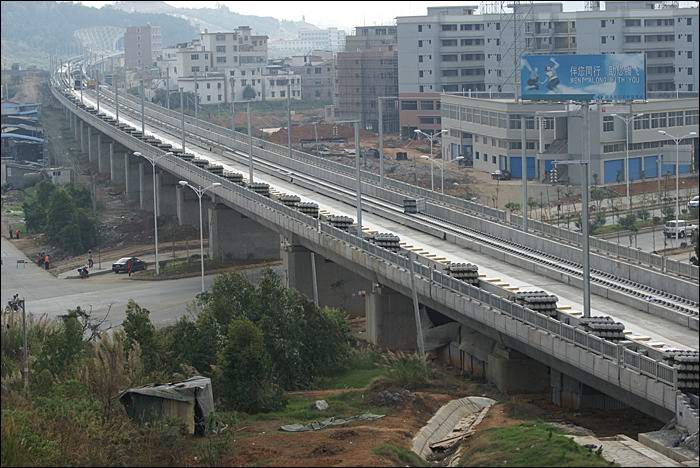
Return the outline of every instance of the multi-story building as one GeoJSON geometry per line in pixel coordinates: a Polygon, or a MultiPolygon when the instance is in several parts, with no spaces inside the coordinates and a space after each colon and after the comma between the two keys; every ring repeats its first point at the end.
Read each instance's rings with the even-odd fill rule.
{"type": "Polygon", "coordinates": [[[344,50],[346,37],[345,31],[335,28],[328,28],[326,29],[303,29],[299,31],[296,39],[283,39],[270,43],[270,54],[274,57],[288,57],[294,55],[305,55],[314,50],[320,50],[334,52],[338,52],[344,50]]]}
{"type": "MultiPolygon", "coordinates": [[[[360,119],[362,128],[378,130],[378,97],[398,95],[398,56],[396,46],[396,26],[372,26],[370,27],[357,27],[355,35],[346,37],[346,51],[336,54],[335,115],[338,120],[360,119]]],[[[398,116],[394,106],[384,106],[384,114],[385,130],[390,132],[398,130],[398,116]]]]}
{"type": "Polygon", "coordinates": [[[263,100],[270,101],[283,100],[287,100],[288,96],[288,84],[290,95],[292,100],[302,100],[302,84],[301,77],[292,71],[289,67],[282,65],[268,65],[265,67],[262,86],[263,90],[263,100]]]}
{"type": "Polygon", "coordinates": [[[161,34],[159,26],[146,25],[144,26],[138,26],[128,27],[124,35],[124,46],[126,67],[130,69],[139,69],[137,70],[149,69],[155,65],[159,58],[161,53],[161,34]]]}
{"type": "Polygon", "coordinates": [[[301,56],[294,56],[290,58],[289,63],[291,70],[301,77],[301,95],[303,100],[332,101],[335,78],[335,60],[331,54],[313,53],[301,56]]]}
{"type": "MultiPolygon", "coordinates": [[[[683,141],[680,150],[680,174],[688,173],[698,162],[698,98],[659,99],[621,104],[593,105],[589,111],[590,128],[585,131],[579,109],[559,103],[514,101],[515,99],[491,99],[442,94],[442,128],[448,131],[443,138],[446,158],[464,156],[469,164],[482,171],[507,170],[518,179],[522,174],[522,134],[521,117],[525,116],[526,150],[528,178],[545,180],[555,160],[584,159],[583,146],[587,134],[590,142],[592,184],[611,184],[625,182],[626,126],[623,120],[612,115],[628,116],[642,114],[629,125],[629,181],[653,179],[668,173],[675,174],[676,148],[674,142],[658,132],[664,130],[679,137],[696,131],[696,136],[683,141]]],[[[558,171],[561,180],[567,178],[567,169],[562,165],[558,171]]],[[[573,184],[578,182],[578,171],[573,171],[568,177],[573,184]]]]}
{"type": "MultiPolygon", "coordinates": [[[[478,14],[476,6],[428,8],[426,16],[398,17],[397,22],[399,50],[399,93],[409,101],[422,100],[415,97],[416,92],[425,95],[425,101],[435,101],[435,93],[487,93],[513,96],[518,84],[519,56],[524,53],[621,53],[644,52],[647,58],[647,87],[650,97],[659,92],[699,92],[698,8],[678,8],[674,2],[622,1],[607,3],[604,11],[595,6],[586,11],[564,12],[561,3],[518,2],[514,10],[485,9],[478,14]]],[[[428,131],[438,130],[440,114],[422,115],[424,124],[420,124],[417,113],[402,112],[402,133],[410,134],[415,127],[428,131]]],[[[485,6],[504,5],[500,2],[483,2],[485,6]]],[[[588,2],[597,6],[601,2],[588,2]]]]}
{"type": "Polygon", "coordinates": [[[231,32],[222,32],[210,33],[206,30],[200,36],[201,43],[203,49],[210,52],[210,61],[209,66],[212,71],[223,73],[227,76],[228,84],[233,90],[232,98],[237,100],[252,99],[260,100],[264,99],[263,76],[268,57],[267,46],[268,37],[264,35],[253,35],[249,26],[241,26],[231,32]]]}

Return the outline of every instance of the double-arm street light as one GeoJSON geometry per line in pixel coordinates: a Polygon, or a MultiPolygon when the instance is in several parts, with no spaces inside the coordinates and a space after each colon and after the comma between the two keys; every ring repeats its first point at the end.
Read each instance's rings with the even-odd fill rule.
{"type": "Polygon", "coordinates": [[[164,154],[154,155],[144,155],[139,152],[134,152],[134,156],[141,157],[147,160],[152,164],[153,190],[153,202],[154,224],[155,261],[156,275],[159,275],[160,271],[158,243],[158,215],[156,175],[156,161],[164,156],[172,155],[173,153],[169,152],[164,154]]]}
{"type": "Polygon", "coordinates": [[[221,185],[221,183],[215,183],[203,188],[200,186],[196,187],[183,180],[178,183],[184,187],[189,187],[195,192],[198,197],[199,203],[199,220],[200,242],[200,254],[201,276],[201,292],[205,292],[204,285],[204,266],[203,243],[203,231],[202,208],[202,197],[204,193],[213,188],[221,185]]]}
{"type": "Polygon", "coordinates": [[[630,186],[629,157],[629,124],[633,122],[635,119],[644,115],[644,113],[633,114],[627,117],[625,117],[619,114],[613,113],[612,116],[621,119],[625,124],[625,149],[626,153],[625,158],[625,171],[626,189],[626,193],[628,200],[629,208],[632,209],[632,201],[631,197],[630,186]]]}
{"type": "MultiPolygon", "coordinates": [[[[433,160],[433,149],[434,141],[439,138],[445,133],[447,133],[447,130],[441,130],[432,134],[428,134],[424,132],[419,129],[415,129],[414,132],[419,135],[421,135],[430,140],[430,159],[433,160]]],[[[441,171],[441,193],[445,194],[444,193],[444,154],[442,158],[441,171]]],[[[432,164],[431,166],[431,190],[434,191],[434,181],[432,169],[432,164]]]]}
{"type": "MultiPolygon", "coordinates": [[[[691,132],[681,137],[677,137],[671,134],[664,130],[659,130],[659,133],[664,135],[672,139],[676,146],[676,162],[675,166],[676,174],[676,215],[675,219],[676,223],[676,227],[678,227],[678,222],[680,210],[679,197],[679,177],[680,173],[679,166],[679,147],[682,141],[687,138],[695,136],[698,133],[694,132],[691,132]]],[[[680,237],[679,236],[678,231],[676,228],[676,238],[680,237]]],[[[662,174],[658,174],[659,178],[662,174]]]]}

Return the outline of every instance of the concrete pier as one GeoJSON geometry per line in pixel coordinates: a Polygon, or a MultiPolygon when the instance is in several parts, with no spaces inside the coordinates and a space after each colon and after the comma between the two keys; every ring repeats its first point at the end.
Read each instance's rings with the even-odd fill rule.
{"type": "Polygon", "coordinates": [[[385,286],[375,284],[365,297],[366,305],[367,338],[373,344],[395,350],[415,350],[417,346],[416,326],[412,299],[385,286]]]}
{"type": "MultiPolygon", "coordinates": [[[[319,305],[342,309],[354,315],[364,315],[366,306],[364,296],[371,287],[371,282],[363,277],[319,255],[315,255],[315,260],[319,305]]],[[[282,257],[287,275],[287,286],[295,289],[311,300],[313,299],[313,289],[311,259],[311,252],[302,245],[296,242],[293,236],[283,242],[282,257]]]]}
{"type": "Polygon", "coordinates": [[[271,260],[280,258],[280,238],[279,234],[263,226],[220,203],[216,203],[208,209],[209,215],[209,254],[211,258],[219,260],[271,260]]]}

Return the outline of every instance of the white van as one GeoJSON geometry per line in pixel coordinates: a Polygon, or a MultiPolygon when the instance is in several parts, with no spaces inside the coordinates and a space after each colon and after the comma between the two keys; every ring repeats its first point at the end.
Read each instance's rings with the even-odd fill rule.
{"type": "Polygon", "coordinates": [[[697,226],[693,225],[687,221],[683,220],[671,220],[666,223],[664,227],[664,233],[667,238],[672,238],[687,237],[691,236],[694,230],[698,228],[697,226]]]}

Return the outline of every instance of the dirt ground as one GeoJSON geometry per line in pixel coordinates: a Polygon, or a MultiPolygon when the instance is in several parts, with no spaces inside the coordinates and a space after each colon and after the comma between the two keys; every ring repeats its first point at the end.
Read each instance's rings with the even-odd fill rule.
{"type": "MultiPolygon", "coordinates": [[[[225,461],[224,466],[393,466],[392,462],[374,454],[372,449],[387,443],[408,448],[416,432],[421,428],[440,406],[453,399],[449,394],[419,393],[414,400],[393,414],[386,416],[380,420],[303,433],[286,433],[279,431],[280,422],[267,422],[255,424],[241,433],[236,443],[238,447],[235,456],[225,461]]],[[[314,397],[322,398],[324,392],[313,392],[314,397]]]]}

